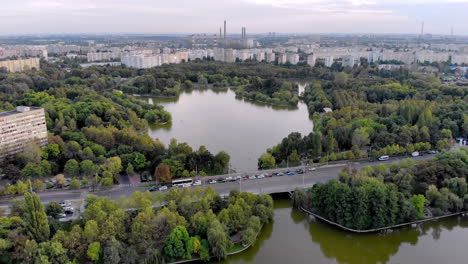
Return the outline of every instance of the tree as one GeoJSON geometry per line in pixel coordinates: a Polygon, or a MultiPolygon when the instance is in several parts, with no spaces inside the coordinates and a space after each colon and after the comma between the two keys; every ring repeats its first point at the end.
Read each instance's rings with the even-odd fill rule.
{"type": "Polygon", "coordinates": [[[275,159],[272,155],[268,153],[263,153],[265,154],[262,154],[258,161],[258,168],[261,169],[271,169],[276,167],[276,163],[275,159]]]}
{"type": "Polygon", "coordinates": [[[424,210],[425,203],[425,199],[424,195],[421,195],[421,194],[419,195],[413,195],[410,199],[417,211],[417,217],[421,219],[425,216],[423,214],[424,210]]]}
{"type": "Polygon", "coordinates": [[[79,175],[80,171],[80,167],[78,162],[74,159],[70,159],[65,163],[64,170],[65,175],[66,175],[69,177],[75,177],[79,175]]]}
{"type": "Polygon", "coordinates": [[[164,254],[168,256],[174,260],[182,258],[186,256],[188,252],[187,251],[187,244],[190,238],[188,232],[184,226],[176,226],[169,235],[166,239],[163,249],[164,254]]]}
{"type": "Polygon", "coordinates": [[[156,179],[160,182],[167,182],[171,180],[171,174],[169,165],[162,163],[160,163],[156,169],[154,175],[156,179]]]}
{"type": "Polygon", "coordinates": [[[38,196],[34,193],[25,193],[25,200],[24,217],[28,234],[34,239],[39,242],[43,242],[48,240],[50,236],[50,230],[49,225],[45,211],[43,206],[38,196]]]}
{"type": "Polygon", "coordinates": [[[37,192],[41,192],[43,188],[43,182],[41,180],[37,179],[36,179],[33,184],[33,186],[32,186],[36,193],[37,192]]]}
{"type": "Polygon", "coordinates": [[[229,240],[228,235],[223,227],[219,221],[214,221],[209,229],[207,233],[207,237],[211,248],[211,252],[216,259],[220,260],[226,258],[227,254],[227,250],[229,246],[229,240]]]}
{"type": "Polygon", "coordinates": [[[98,239],[100,232],[97,222],[94,220],[88,220],[85,225],[84,232],[83,230],[83,235],[87,242],[90,243],[95,241],[98,239]]]}
{"type": "Polygon", "coordinates": [[[64,186],[66,182],[65,176],[62,174],[57,174],[54,178],[56,181],[56,185],[60,187],[64,186]]]}
{"type": "Polygon", "coordinates": [[[74,177],[70,183],[70,189],[75,190],[79,189],[80,187],[80,183],[78,179],[75,178],[74,177]]]}
{"type": "Polygon", "coordinates": [[[23,183],[20,179],[16,184],[16,193],[22,195],[29,191],[29,188],[28,188],[27,184],[23,183]]]}
{"type": "Polygon", "coordinates": [[[370,128],[361,127],[363,128],[356,129],[353,134],[352,139],[352,143],[353,145],[357,145],[360,148],[362,148],[366,146],[370,143],[370,136],[368,132],[368,129],[370,128]]]}
{"type": "Polygon", "coordinates": [[[120,158],[121,157],[115,156],[117,157],[112,157],[106,160],[106,162],[104,165],[104,169],[112,173],[114,176],[122,171],[123,167],[122,166],[122,162],[120,158]]]}
{"type": "Polygon", "coordinates": [[[46,209],[46,214],[51,217],[55,219],[58,219],[59,217],[64,211],[61,205],[54,201],[47,204],[46,209]]]}
{"type": "Polygon", "coordinates": [[[23,149],[23,151],[20,155],[23,160],[25,164],[30,163],[39,164],[41,160],[43,152],[39,145],[34,142],[35,141],[31,141],[27,143],[26,143],[23,149]]]}
{"type": "MultiPolygon", "coordinates": [[[[45,263],[59,264],[63,264],[68,262],[67,251],[65,248],[63,248],[62,244],[58,242],[43,242],[39,244],[39,254],[45,257],[46,257],[47,261],[49,261],[45,263]]],[[[42,263],[44,262],[40,262],[38,263],[42,263]]]]}
{"type": "Polygon", "coordinates": [[[91,176],[98,172],[99,169],[97,165],[95,165],[93,161],[89,160],[82,160],[80,164],[80,170],[81,174],[87,177],[91,176]]]}
{"type": "Polygon", "coordinates": [[[100,243],[98,242],[94,242],[90,244],[89,245],[87,251],[87,255],[90,260],[96,262],[99,260],[100,250],[100,243]]]}

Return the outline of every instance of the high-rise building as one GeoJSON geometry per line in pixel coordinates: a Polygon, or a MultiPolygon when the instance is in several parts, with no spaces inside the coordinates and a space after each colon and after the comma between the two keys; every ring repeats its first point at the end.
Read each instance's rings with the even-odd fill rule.
{"type": "Polygon", "coordinates": [[[20,106],[14,111],[0,113],[0,161],[15,154],[23,151],[25,145],[30,141],[34,141],[42,147],[46,146],[48,142],[45,115],[43,108],[35,107],[20,106]]]}

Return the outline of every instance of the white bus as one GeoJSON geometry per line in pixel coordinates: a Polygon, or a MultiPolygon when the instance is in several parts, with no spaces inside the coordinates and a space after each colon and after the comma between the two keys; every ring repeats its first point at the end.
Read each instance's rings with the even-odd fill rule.
{"type": "Polygon", "coordinates": [[[193,183],[193,179],[175,179],[177,180],[172,180],[172,185],[176,187],[182,187],[191,186],[193,183]]]}

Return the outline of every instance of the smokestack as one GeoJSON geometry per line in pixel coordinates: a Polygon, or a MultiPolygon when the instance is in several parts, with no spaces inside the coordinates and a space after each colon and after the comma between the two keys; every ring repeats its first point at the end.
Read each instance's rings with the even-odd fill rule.
{"type": "Polygon", "coordinates": [[[424,22],[422,22],[421,31],[421,35],[425,34],[424,33],[424,22]]]}
{"type": "Polygon", "coordinates": [[[244,39],[246,39],[246,27],[244,27],[244,39]]]}
{"type": "Polygon", "coordinates": [[[241,27],[241,39],[244,39],[244,27],[241,27]]]}
{"type": "Polygon", "coordinates": [[[226,39],[226,20],[224,20],[224,39],[226,39]]]}
{"type": "Polygon", "coordinates": [[[222,29],[220,26],[219,31],[219,39],[221,39],[222,35],[222,29]]]}

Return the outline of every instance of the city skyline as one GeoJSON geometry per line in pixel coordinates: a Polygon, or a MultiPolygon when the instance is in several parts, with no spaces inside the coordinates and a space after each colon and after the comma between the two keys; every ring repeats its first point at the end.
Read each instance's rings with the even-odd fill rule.
{"type": "Polygon", "coordinates": [[[67,0],[4,0],[0,9],[2,15],[0,22],[3,26],[0,30],[1,35],[49,33],[169,33],[217,33],[224,20],[228,21],[227,34],[241,34],[241,27],[246,27],[247,34],[272,32],[283,33],[373,33],[418,34],[424,21],[424,33],[450,35],[452,28],[455,35],[468,35],[468,21],[464,20],[463,11],[468,9],[468,0],[453,0],[433,1],[411,0],[407,1],[371,0],[338,0],[334,1],[316,0],[248,0],[226,1],[203,0],[199,1],[176,0],[162,3],[146,0],[138,0],[130,2],[121,0],[84,0],[79,2],[67,0]]]}

